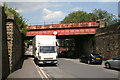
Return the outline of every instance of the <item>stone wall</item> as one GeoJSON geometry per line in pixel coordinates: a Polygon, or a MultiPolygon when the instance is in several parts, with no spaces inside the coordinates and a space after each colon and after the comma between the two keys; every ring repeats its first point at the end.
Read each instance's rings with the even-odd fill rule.
{"type": "Polygon", "coordinates": [[[0,57],[1,55],[0,60],[0,69],[1,67],[0,72],[0,80],[2,79],[5,80],[9,74],[9,66],[8,53],[7,48],[8,50],[7,45],[7,39],[6,28],[5,23],[6,19],[6,15],[5,15],[3,7],[0,7],[0,57]]]}
{"type": "Polygon", "coordinates": [[[14,19],[14,16],[9,14],[7,16],[6,29],[7,27],[7,37],[8,49],[9,61],[10,65],[9,63],[10,68],[10,72],[14,71],[15,67],[22,56],[23,54],[22,49],[23,45],[22,40],[22,36],[18,27],[15,23],[16,23],[14,19]]]}
{"type": "Polygon", "coordinates": [[[3,23],[2,20],[3,22],[2,18],[3,20],[2,14],[3,16],[2,11],[2,7],[0,7],[0,80],[2,79],[2,30],[3,23]]]}
{"type": "Polygon", "coordinates": [[[0,7],[0,80],[5,80],[10,73],[15,70],[15,66],[16,66],[18,62],[21,58],[23,54],[23,42],[21,33],[18,27],[15,23],[16,23],[14,19],[14,16],[12,15],[6,15],[4,12],[4,8],[2,7],[0,7]]]}
{"type": "Polygon", "coordinates": [[[119,55],[120,55],[120,49],[119,51],[120,45],[120,24],[119,26],[120,23],[118,23],[104,28],[101,28],[97,29],[97,34],[95,35],[96,47],[95,46],[96,53],[98,53],[102,55],[104,59],[114,58],[115,57],[119,55]]]}

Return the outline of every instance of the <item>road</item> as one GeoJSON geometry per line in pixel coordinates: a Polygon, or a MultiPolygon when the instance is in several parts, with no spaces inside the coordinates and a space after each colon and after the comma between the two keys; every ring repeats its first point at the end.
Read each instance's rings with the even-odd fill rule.
{"type": "Polygon", "coordinates": [[[118,76],[118,72],[117,70],[109,69],[104,68],[104,65],[90,65],[83,63],[79,62],[79,59],[74,59],[62,58],[58,58],[58,64],[57,66],[53,66],[47,65],[49,66],[36,65],[34,62],[34,58],[28,55],[26,55],[23,63],[21,68],[20,68],[11,74],[10,74],[8,78],[34,78],[33,80],[35,80],[35,78],[40,78],[43,79],[43,80],[48,78],[48,80],[52,80],[59,79],[63,80],[64,79],[71,80],[69,79],[86,80],[119,80],[117,79],[119,75],[118,76]],[[104,78],[106,79],[103,79],[104,78]]]}
{"type": "Polygon", "coordinates": [[[105,69],[104,66],[105,65],[90,65],[83,63],[79,62],[79,60],[77,59],[70,59],[60,58],[59,60],[58,58],[59,65],[56,67],[46,66],[48,67],[43,67],[43,69],[46,73],[54,78],[82,78],[80,79],[87,78],[89,79],[92,78],[90,79],[95,78],[93,79],[97,78],[95,79],[103,78],[108,79],[109,77],[109,80],[110,80],[111,77],[111,79],[112,80],[112,78],[118,78],[118,71],[114,70],[105,69]]]}

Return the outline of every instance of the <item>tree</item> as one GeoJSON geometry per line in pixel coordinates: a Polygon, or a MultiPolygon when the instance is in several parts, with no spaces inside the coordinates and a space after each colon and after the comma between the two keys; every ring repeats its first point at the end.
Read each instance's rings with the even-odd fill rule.
{"type": "Polygon", "coordinates": [[[25,35],[26,31],[27,31],[26,26],[27,26],[25,18],[22,17],[24,16],[21,16],[17,11],[16,13],[16,9],[10,8],[9,9],[6,3],[4,3],[4,9],[6,14],[13,14],[17,25],[19,28],[22,34],[25,35]]]}
{"type": "Polygon", "coordinates": [[[67,14],[69,15],[65,17],[61,22],[62,23],[67,23],[80,22],[88,22],[95,21],[95,15],[93,13],[89,13],[82,11],[75,11],[77,12],[73,12],[69,14],[67,14]]]}
{"type": "Polygon", "coordinates": [[[113,24],[117,22],[117,20],[116,16],[112,14],[107,12],[107,11],[99,9],[95,9],[94,11],[93,9],[93,13],[95,16],[95,20],[104,19],[105,19],[106,26],[113,24]]]}
{"type": "Polygon", "coordinates": [[[117,19],[115,15],[112,14],[107,12],[107,11],[99,9],[94,9],[92,13],[88,13],[84,11],[79,11],[73,12],[69,14],[67,14],[69,15],[65,17],[61,22],[62,23],[67,23],[80,22],[92,22],[96,21],[100,19],[105,19],[106,26],[116,23],[117,19]]]}

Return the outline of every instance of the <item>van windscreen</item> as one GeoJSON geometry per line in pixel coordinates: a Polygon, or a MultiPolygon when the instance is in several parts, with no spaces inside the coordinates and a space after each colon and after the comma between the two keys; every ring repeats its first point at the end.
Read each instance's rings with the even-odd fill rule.
{"type": "Polygon", "coordinates": [[[40,46],[40,52],[43,53],[55,53],[55,46],[40,46]]]}

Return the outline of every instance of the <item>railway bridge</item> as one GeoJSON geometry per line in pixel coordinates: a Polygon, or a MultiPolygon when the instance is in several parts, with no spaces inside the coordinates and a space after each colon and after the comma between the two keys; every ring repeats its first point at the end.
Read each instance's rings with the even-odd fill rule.
{"type": "MultiPolygon", "coordinates": [[[[96,35],[96,29],[100,27],[98,26],[101,25],[97,22],[81,22],[79,23],[72,23],[56,24],[40,25],[31,25],[27,26],[27,30],[29,31],[26,32],[26,36],[31,39],[36,35],[56,35],[57,37],[57,39],[63,39],[61,40],[65,39],[67,40],[70,39],[74,40],[70,43],[68,43],[72,45],[70,47],[70,45],[67,47],[72,48],[68,50],[73,50],[74,55],[71,55],[75,57],[75,58],[79,57],[79,55],[83,54],[87,54],[93,52],[94,50],[94,38],[93,40],[95,33],[96,35]]],[[[59,46],[62,46],[62,42],[61,45],[59,46]]]]}
{"type": "Polygon", "coordinates": [[[99,26],[99,23],[95,22],[85,22],[81,23],[71,23],[57,24],[42,25],[33,25],[27,26],[28,33],[27,31],[26,36],[30,36],[41,35],[58,35],[56,36],[65,35],[80,35],[91,34],[95,34],[96,32],[96,28],[100,27],[99,26]]]}

